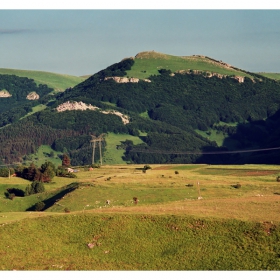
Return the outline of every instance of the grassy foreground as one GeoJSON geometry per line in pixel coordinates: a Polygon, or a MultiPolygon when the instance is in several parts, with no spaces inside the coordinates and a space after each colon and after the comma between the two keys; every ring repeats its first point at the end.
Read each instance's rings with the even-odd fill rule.
{"type": "Polygon", "coordinates": [[[257,165],[223,166],[201,165],[151,165],[152,169],[142,172],[143,166],[133,165],[121,165],[105,166],[91,171],[80,168],[76,178],[54,178],[53,183],[47,184],[45,193],[24,197],[16,197],[13,201],[5,198],[4,193],[7,187],[14,187],[24,189],[29,182],[18,178],[0,178],[0,270],[161,270],[272,270],[276,271],[280,269],[280,183],[275,180],[279,173],[279,166],[257,165]],[[25,211],[39,201],[45,201],[49,205],[43,212],[25,211]],[[138,204],[133,203],[133,196],[138,198],[138,204]],[[69,209],[71,213],[64,213],[65,208],[69,209]],[[105,200],[111,200],[108,205],[105,200]]]}
{"type": "Polygon", "coordinates": [[[41,218],[24,220],[0,228],[1,238],[1,257],[0,266],[1,270],[139,270],[278,270],[280,266],[279,251],[279,241],[280,233],[279,226],[232,220],[197,219],[185,216],[151,215],[111,215],[93,215],[89,214],[81,215],[70,214],[63,216],[52,216],[41,218]],[[92,248],[88,248],[88,244],[92,244],[92,248]]]}

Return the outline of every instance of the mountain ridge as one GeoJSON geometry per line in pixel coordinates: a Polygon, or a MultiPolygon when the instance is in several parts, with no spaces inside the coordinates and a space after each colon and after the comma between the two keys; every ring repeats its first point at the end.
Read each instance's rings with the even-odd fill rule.
{"type": "MultiPolygon", "coordinates": [[[[259,161],[268,163],[271,157],[267,156],[253,158],[253,154],[246,156],[238,154],[230,156],[219,154],[219,152],[256,147],[260,149],[275,144],[278,133],[280,94],[280,84],[276,81],[257,74],[241,70],[220,61],[201,56],[180,57],[153,52],[140,52],[135,57],[126,58],[100,71],[74,86],[54,95],[46,95],[44,101],[45,109],[35,113],[19,121],[11,121],[14,113],[10,111],[6,113],[7,124],[12,124],[0,130],[0,140],[11,144],[0,152],[0,157],[10,161],[19,160],[36,150],[41,145],[49,145],[57,152],[67,152],[73,160],[73,164],[82,165],[91,163],[91,149],[89,143],[90,135],[99,135],[105,133],[123,134],[123,142],[118,145],[124,149],[122,160],[133,163],[222,163],[259,161]],[[69,104],[66,102],[85,104],[85,108],[91,104],[100,110],[67,110],[58,113],[56,109],[60,104],[69,104]],[[16,146],[12,144],[12,134],[21,136],[26,142],[24,149],[22,144],[16,146]],[[31,129],[28,136],[22,129],[30,125],[41,135],[35,140],[31,129]],[[119,115],[101,113],[112,110],[128,117],[130,122],[125,125],[119,115]],[[126,134],[141,138],[141,144],[135,145],[126,139],[126,134]],[[209,69],[215,71],[222,69],[220,75],[207,75],[209,69]],[[232,78],[239,72],[243,75],[241,82],[232,78]],[[222,135],[222,144],[218,145],[214,135],[222,135]],[[202,137],[196,130],[205,132],[202,137]],[[152,151],[162,151],[161,154],[152,151]],[[142,79],[149,79],[148,83],[142,79]],[[206,155],[211,151],[213,155],[206,155]],[[208,65],[205,61],[211,61],[208,65]],[[47,134],[53,134],[52,138],[47,134]]],[[[276,156],[272,160],[278,160],[276,156]]]]}

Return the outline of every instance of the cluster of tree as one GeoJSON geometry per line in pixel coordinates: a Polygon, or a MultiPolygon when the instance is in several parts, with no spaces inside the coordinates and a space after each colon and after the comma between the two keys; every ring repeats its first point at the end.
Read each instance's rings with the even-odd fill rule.
{"type": "Polygon", "coordinates": [[[56,168],[54,164],[50,162],[44,162],[46,163],[42,164],[40,168],[36,167],[34,163],[31,163],[29,167],[23,166],[22,165],[18,166],[15,170],[16,176],[19,177],[23,178],[27,180],[41,182],[51,182],[51,181],[56,174],[56,168]]]}
{"type": "MultiPolygon", "coordinates": [[[[13,75],[0,75],[0,91],[5,90],[9,92],[11,96],[6,98],[1,98],[0,109],[0,114],[21,105],[28,105],[34,101],[27,100],[26,98],[29,93],[34,91],[42,98],[52,91],[54,90],[46,85],[41,84],[37,86],[33,79],[31,79],[24,77],[20,77],[13,75]]],[[[19,115],[19,112],[16,114],[19,115]]],[[[39,102],[41,102],[39,98],[39,102]]]]}
{"type": "Polygon", "coordinates": [[[2,127],[8,124],[9,124],[13,123],[17,121],[22,117],[26,115],[27,113],[32,112],[32,107],[35,106],[36,100],[35,102],[31,102],[27,104],[22,106],[14,107],[10,108],[9,111],[6,111],[1,114],[0,115],[0,127],[2,127]]]}
{"type": "Polygon", "coordinates": [[[23,197],[28,196],[30,195],[44,192],[45,190],[44,184],[42,182],[34,181],[30,184],[30,185],[26,187],[25,191],[22,190],[17,188],[8,188],[5,193],[5,196],[10,199],[12,200],[16,197],[23,197]]]}

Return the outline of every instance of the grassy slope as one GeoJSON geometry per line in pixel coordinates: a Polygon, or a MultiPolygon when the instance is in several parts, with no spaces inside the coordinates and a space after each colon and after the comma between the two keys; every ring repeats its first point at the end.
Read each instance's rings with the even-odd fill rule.
{"type": "Polygon", "coordinates": [[[131,70],[127,71],[127,76],[134,77],[142,78],[147,78],[151,75],[158,75],[158,69],[168,69],[174,72],[180,70],[185,70],[190,69],[195,70],[208,71],[222,74],[226,75],[247,76],[251,76],[243,72],[235,70],[236,69],[226,67],[219,63],[215,62],[210,59],[201,57],[187,56],[176,56],[158,53],[156,52],[144,52],[137,55],[134,60],[135,62],[131,70]]]}
{"type": "Polygon", "coordinates": [[[140,165],[120,165],[116,166],[103,166],[92,171],[80,171],[75,179],[55,177],[54,184],[47,184],[47,193],[23,198],[16,197],[13,201],[3,198],[3,193],[8,184],[24,187],[27,181],[17,178],[0,178],[1,207],[0,224],[0,248],[1,255],[0,270],[178,270],[278,270],[280,266],[279,256],[280,222],[279,216],[280,188],[275,179],[279,172],[279,166],[265,165],[224,166],[194,165],[151,165],[152,169],[143,174],[140,165]],[[57,188],[75,181],[83,183],[78,189],[65,195],[59,202],[44,212],[9,212],[20,204],[34,203],[56,193],[57,188]],[[199,181],[202,200],[197,199],[198,194],[197,181],[199,181]],[[242,185],[238,190],[231,186],[238,182],[242,185]],[[132,199],[135,195],[139,198],[138,204],[134,204],[132,199]],[[70,208],[71,213],[65,215],[63,208],[70,208]],[[88,243],[96,244],[92,249],[87,248],[88,243]],[[108,199],[112,202],[108,205],[104,202],[108,199]],[[190,182],[194,187],[186,187],[190,182]]]}
{"type": "Polygon", "coordinates": [[[280,80],[280,73],[270,73],[260,72],[262,73],[257,73],[259,74],[272,79],[279,80],[280,80]]]}
{"type": "Polygon", "coordinates": [[[53,90],[56,92],[65,90],[66,88],[73,87],[79,83],[80,83],[86,79],[84,77],[80,77],[68,75],[58,74],[49,72],[39,71],[24,70],[10,69],[0,68],[0,74],[17,75],[15,76],[23,77],[27,77],[33,79],[38,84],[46,84],[50,87],[55,89],[53,90]]]}
{"type": "Polygon", "coordinates": [[[106,150],[103,156],[104,158],[103,160],[104,164],[123,164],[126,162],[122,160],[122,156],[124,155],[124,149],[120,150],[116,149],[116,146],[121,144],[121,141],[129,140],[133,141],[134,144],[141,144],[143,141],[138,137],[126,134],[120,134],[108,133],[106,137],[106,150]]]}

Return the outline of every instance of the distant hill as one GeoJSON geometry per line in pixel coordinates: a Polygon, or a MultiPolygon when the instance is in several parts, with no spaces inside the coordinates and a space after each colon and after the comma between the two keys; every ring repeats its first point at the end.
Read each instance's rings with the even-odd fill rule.
{"type": "MultiPolygon", "coordinates": [[[[280,83],[263,75],[246,71],[211,58],[200,55],[178,57],[152,51],[139,53],[135,57],[127,58],[100,71],[74,86],[53,96],[46,95],[40,108],[24,118],[13,118],[15,112],[10,111],[0,118],[6,120],[5,125],[10,124],[0,130],[0,141],[7,144],[0,149],[0,158],[6,158],[6,161],[22,161],[37,150],[42,145],[48,145],[57,153],[68,152],[74,165],[90,164],[92,160],[92,149],[90,142],[92,136],[105,135],[104,149],[112,149],[106,152],[103,162],[156,163],[280,163],[278,148],[280,113],[280,83]],[[105,136],[115,134],[122,135],[114,145],[108,142],[112,137],[105,136]],[[20,141],[13,142],[14,136],[19,136],[20,141]],[[119,160],[115,158],[114,154],[123,157],[119,160]]],[[[98,148],[95,155],[96,162],[100,159],[98,148]]]]}
{"type": "Polygon", "coordinates": [[[46,84],[48,87],[53,88],[54,92],[63,91],[69,87],[73,87],[79,83],[80,83],[85,80],[85,77],[80,77],[68,75],[59,74],[48,72],[40,71],[24,70],[10,69],[0,68],[0,74],[14,75],[17,76],[22,77],[26,77],[34,80],[37,85],[42,84],[46,84]]]}
{"type": "Polygon", "coordinates": [[[280,80],[280,73],[274,73],[260,72],[262,73],[257,73],[263,76],[267,77],[271,79],[280,80]]]}

